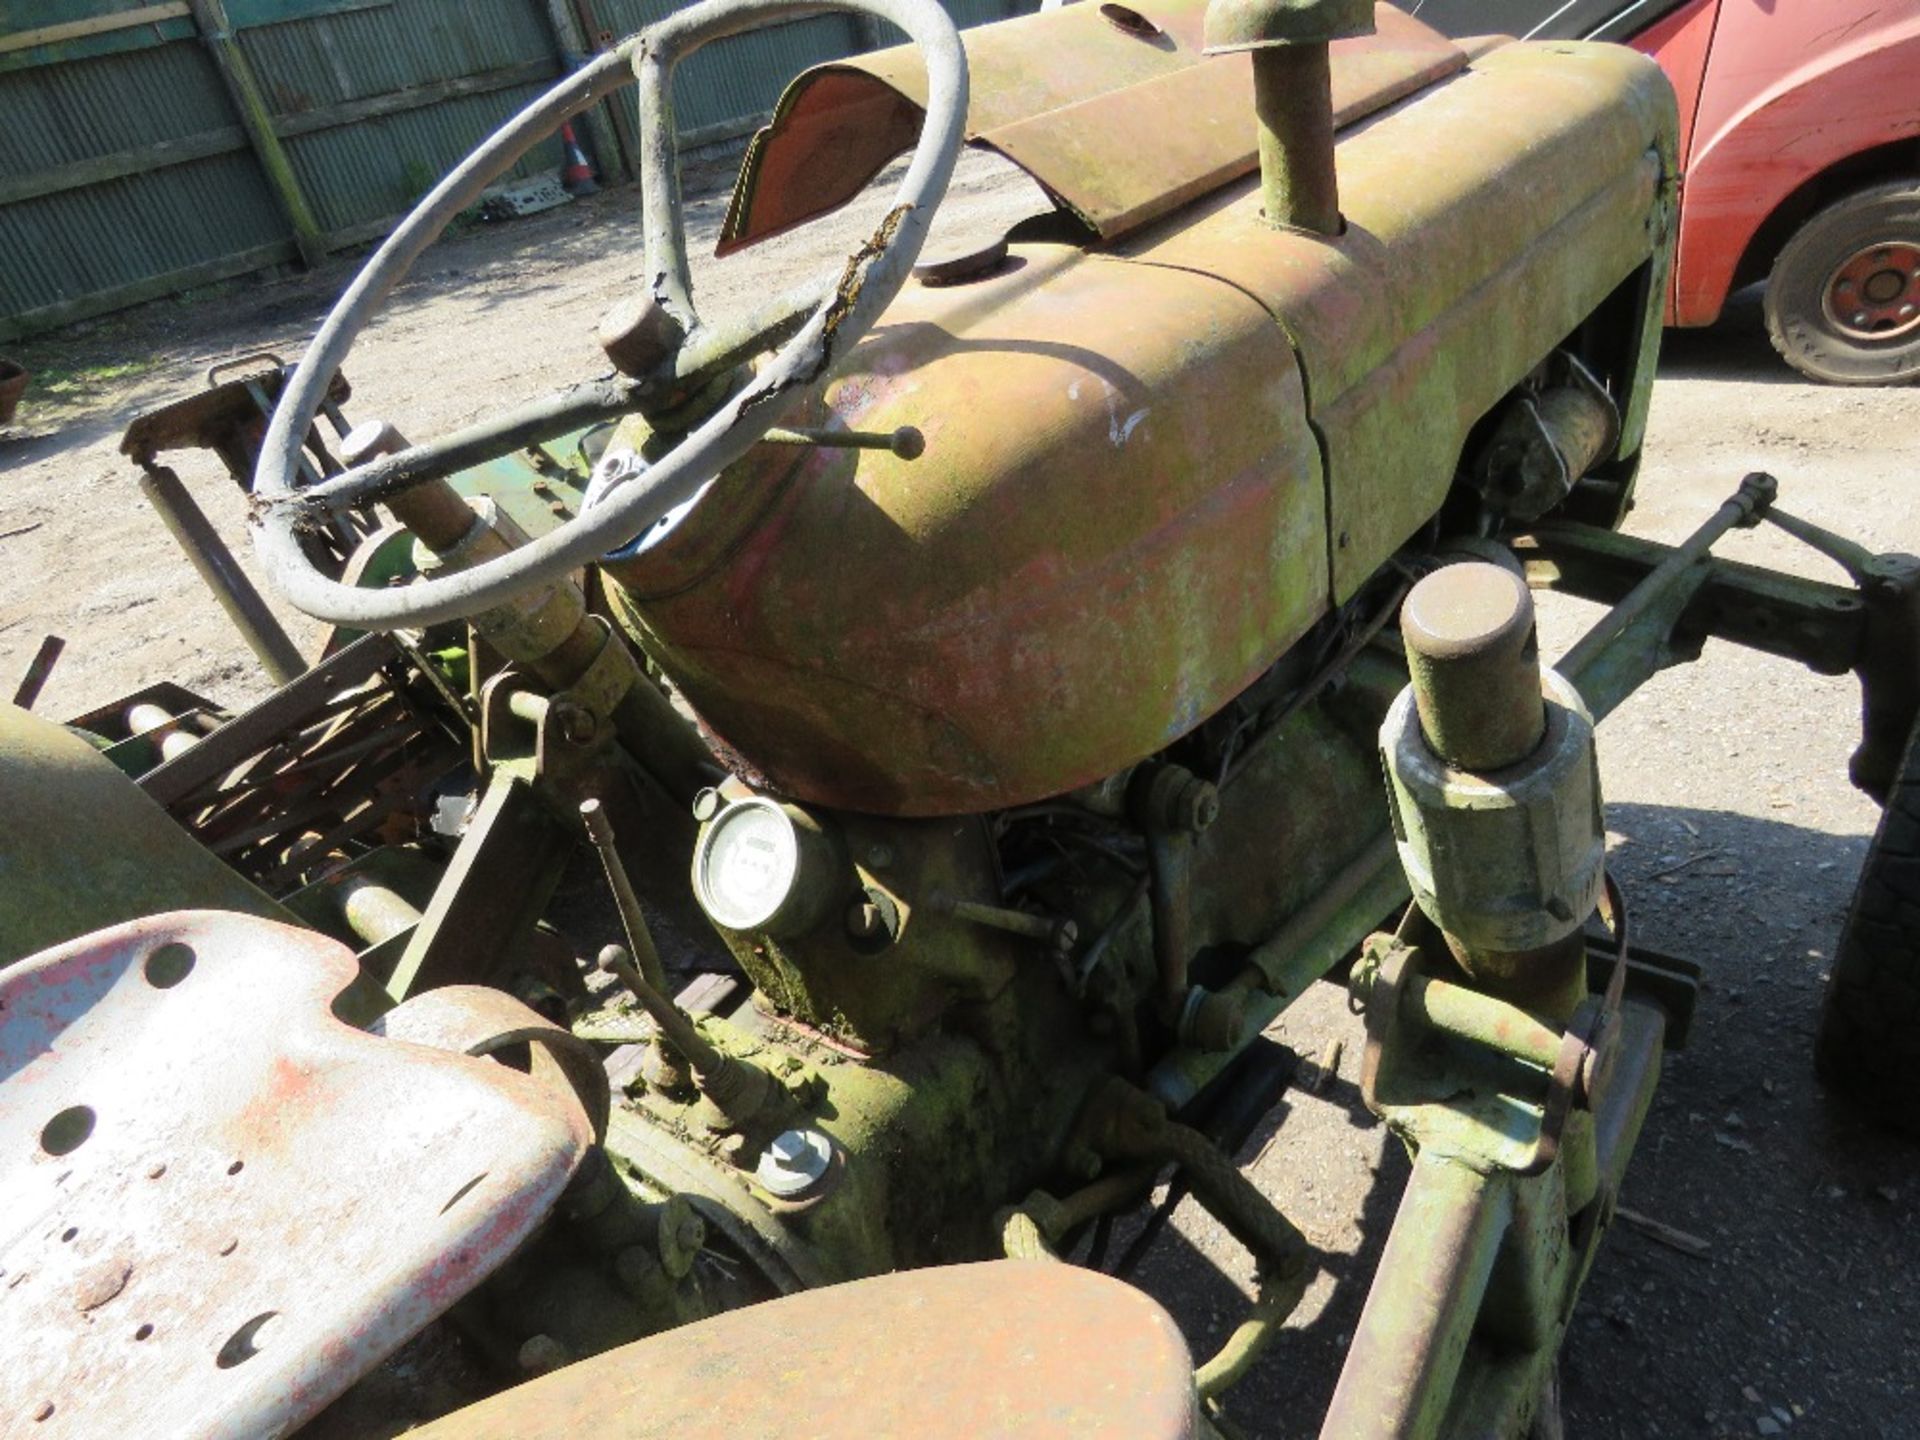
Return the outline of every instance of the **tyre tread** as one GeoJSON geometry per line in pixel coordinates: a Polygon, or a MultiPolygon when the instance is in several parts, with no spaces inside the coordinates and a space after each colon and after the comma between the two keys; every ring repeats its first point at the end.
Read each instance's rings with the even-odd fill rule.
{"type": "Polygon", "coordinates": [[[1876,184],[1840,197],[1805,220],[1778,253],[1769,276],[1763,307],[1769,342],[1786,363],[1811,380],[1837,385],[1882,385],[1920,382],[1920,338],[1880,351],[1832,332],[1820,311],[1818,294],[1835,263],[1832,246],[1863,245],[1881,237],[1874,225],[1886,226],[1889,206],[1895,211],[1892,223],[1903,236],[1920,206],[1920,177],[1905,177],[1876,184]]]}

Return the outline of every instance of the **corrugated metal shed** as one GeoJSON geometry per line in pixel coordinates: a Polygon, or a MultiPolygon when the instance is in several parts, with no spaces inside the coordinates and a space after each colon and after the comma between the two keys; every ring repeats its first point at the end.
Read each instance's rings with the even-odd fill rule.
{"type": "MultiPolygon", "coordinates": [[[[0,340],[376,236],[481,139],[561,74],[569,36],[598,49],[675,9],[667,0],[169,0],[0,0],[0,288],[0,340]]],[[[807,66],[883,43],[884,27],[835,14],[719,42],[687,61],[676,79],[676,112],[685,142],[700,145],[747,132],[769,111],[785,83],[807,66]]],[[[979,23],[1032,7],[1033,0],[946,0],[961,25],[979,23]]],[[[561,163],[557,140],[536,148],[515,173],[553,173],[561,163]]],[[[625,159],[610,127],[600,123],[602,169],[616,172],[625,159]]],[[[632,95],[628,91],[613,100],[630,139],[632,95]]]]}
{"type": "MultiPolygon", "coordinates": [[[[679,67],[675,77],[674,98],[676,120],[682,130],[703,139],[718,138],[730,128],[740,134],[769,111],[787,81],[806,67],[866,48],[852,17],[836,14],[738,36],[706,47],[679,67]]],[[[581,0],[580,9],[595,16],[601,31],[621,38],[682,7],[659,0],[581,0]]]]}
{"type": "Polygon", "coordinates": [[[18,316],[116,291],[147,299],[143,283],[231,258],[248,269],[292,255],[285,223],[236,123],[211,63],[196,44],[178,41],[0,74],[0,232],[0,317],[18,316]],[[165,147],[200,138],[197,150],[220,149],[179,163],[151,164],[167,157],[165,147]]]}
{"type": "MultiPolygon", "coordinates": [[[[239,40],[267,95],[302,186],[326,232],[362,236],[404,210],[488,133],[546,88],[562,71],[555,40],[537,5],[527,0],[473,0],[454,7],[437,0],[391,0],[380,5],[243,30],[239,40]]],[[[514,174],[554,173],[562,162],[557,140],[535,148],[514,174]]]]}

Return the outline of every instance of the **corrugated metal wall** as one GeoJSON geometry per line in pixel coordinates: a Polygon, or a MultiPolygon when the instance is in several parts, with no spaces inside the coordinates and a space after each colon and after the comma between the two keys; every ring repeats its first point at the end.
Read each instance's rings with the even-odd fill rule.
{"type": "MultiPolygon", "coordinates": [[[[717,138],[749,128],[748,122],[770,111],[785,83],[806,67],[865,49],[852,16],[836,14],[739,36],[709,46],[680,65],[675,76],[674,114],[679,127],[699,138],[717,138]]],[[[668,0],[581,0],[580,11],[597,23],[596,34],[630,35],[679,7],[668,0]]]]}
{"type": "Polygon", "coordinates": [[[185,272],[207,281],[218,277],[217,261],[228,256],[243,270],[288,259],[295,253],[287,229],[208,56],[190,40],[168,42],[0,74],[0,196],[11,196],[0,212],[0,317],[21,316],[95,295],[125,295],[132,301],[167,291],[142,288],[158,278],[185,272]],[[165,157],[167,144],[208,153],[178,163],[136,168],[165,157]]]}
{"type": "MultiPolygon", "coordinates": [[[[388,4],[241,30],[239,42],[267,94],[298,177],[324,231],[363,235],[404,210],[487,134],[551,84],[562,71],[553,34],[536,0],[394,0],[388,4]],[[362,101],[381,113],[305,131],[302,124],[362,101]]],[[[557,140],[537,148],[515,173],[555,172],[562,163],[557,140]]]]}
{"type": "MultiPolygon", "coordinates": [[[[321,234],[304,236],[306,251],[354,244],[376,236],[477,142],[562,72],[557,24],[595,49],[675,9],[673,0],[175,0],[0,0],[0,340],[297,258],[295,206],[305,206],[321,234]],[[251,137],[230,78],[233,64],[249,73],[265,106],[251,137]],[[283,150],[297,193],[292,201],[270,181],[261,146],[283,150]],[[223,73],[216,42],[229,28],[239,58],[223,73]]],[[[809,65],[867,48],[877,34],[846,16],[827,16],[722,42],[687,61],[676,80],[676,111],[684,136],[696,145],[744,133],[769,111],[785,82],[809,65]]],[[[1033,8],[1034,0],[946,0],[959,24],[974,24],[1033,8]]],[[[524,160],[517,174],[553,173],[561,163],[556,141],[524,160]]],[[[627,148],[602,124],[601,166],[616,173],[627,148]]],[[[631,142],[631,91],[615,98],[623,141],[631,142]]]]}

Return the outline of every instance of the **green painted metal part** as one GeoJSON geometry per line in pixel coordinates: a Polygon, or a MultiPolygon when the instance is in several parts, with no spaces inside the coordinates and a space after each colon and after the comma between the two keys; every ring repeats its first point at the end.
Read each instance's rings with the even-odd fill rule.
{"type": "Polygon", "coordinates": [[[887,1053],[941,1023],[955,1003],[992,1001],[1012,982],[1020,962],[1041,953],[1032,943],[945,913],[934,897],[994,894],[993,859],[985,825],[973,818],[884,823],[853,814],[830,819],[851,860],[842,895],[827,905],[828,917],[803,935],[780,938],[766,934],[720,931],[766,1006],[870,1053],[887,1053]],[[869,940],[851,935],[842,920],[848,908],[865,900],[893,917],[886,933],[869,940]]]}
{"type": "MultiPolygon", "coordinates": [[[[831,1136],[845,1159],[832,1189],[801,1207],[760,1195],[734,1163],[749,1140],[714,1128],[702,1103],[640,1084],[617,1111],[608,1147],[646,1192],[702,1195],[711,1219],[750,1230],[738,1244],[807,1284],[998,1252],[992,1214],[1075,1171],[1076,1121],[1114,1071],[1123,1047],[1113,1028],[1088,1024],[1087,1009],[1128,1012],[1154,984],[1153,933],[1143,911],[1129,911],[1126,880],[1041,889],[1039,899],[1063,912],[1122,917],[1081,997],[1064,987],[1044,944],[941,914],[921,901],[936,890],[989,895],[985,828],[978,820],[894,821],[831,813],[863,892],[882,891],[904,916],[892,943],[861,949],[833,918],[801,937],[726,936],[755,988],[753,1003],[706,1029],[712,1041],[787,1078],[795,1116],[831,1136]]],[[[1342,957],[1406,892],[1392,863],[1383,806],[1350,803],[1378,786],[1372,735],[1405,671],[1371,654],[1352,667],[1347,686],[1254,740],[1220,798],[1220,817],[1197,837],[1190,932],[1196,947],[1214,949],[1254,1011],[1238,1044],[1342,957]],[[1378,877],[1343,891],[1343,856],[1382,856],[1378,877]],[[1279,935],[1281,952],[1268,960],[1256,943],[1279,935]],[[1345,902],[1321,915],[1313,902],[1324,893],[1345,902]],[[1293,804],[1270,803],[1279,784],[1291,784],[1293,804]]],[[[1154,1091],[1181,1104],[1230,1063],[1236,1045],[1207,1051],[1176,1048],[1155,1072],[1154,1091]]]]}
{"type": "Polygon", "coordinates": [[[198,844],[91,743],[66,728],[9,705],[0,706],[0,870],[0,966],[119,922],[184,908],[224,909],[294,923],[291,915],[198,844]]]}
{"type": "MultiPolygon", "coordinates": [[[[1058,795],[1155,753],[1217,711],[1434,516],[1454,484],[1469,431],[1585,320],[1662,263],[1674,117],[1672,94],[1655,66],[1615,47],[1503,46],[1344,134],[1337,149],[1348,229],[1333,239],[1270,228],[1245,185],[1089,253],[1059,244],[1014,243],[1007,265],[969,284],[907,290],[800,423],[883,431],[911,423],[926,435],[926,453],[912,462],[882,453],[764,446],[725,475],[729,505],[701,505],[608,576],[617,615],[753,778],[786,796],[874,814],[972,813],[1058,795]]],[[[1652,373],[1639,363],[1644,312],[1617,326],[1616,352],[1583,357],[1634,411],[1652,373]]]]}
{"type": "Polygon", "coordinates": [[[769,1069],[782,1080],[792,1102],[783,1123],[804,1123],[832,1137],[840,1156],[822,1194],[796,1203],[766,1194],[736,1162],[762,1142],[723,1131],[705,1103],[638,1084],[618,1108],[607,1147],[629,1174],[650,1191],[688,1193],[722,1227],[752,1229],[743,1249],[769,1251],[772,1275],[809,1285],[1000,1252],[993,1214],[1050,1179],[1088,1094],[1112,1071],[1113,1046],[1090,1037],[1048,967],[1027,966],[993,1001],[956,1007],[948,1016],[949,1033],[928,1034],[889,1056],[865,1061],[752,1007],[702,1027],[711,1042],[769,1069]]]}
{"type": "Polygon", "coordinates": [[[1014,267],[969,286],[909,289],[845,375],[795,421],[885,432],[910,421],[926,435],[926,452],[913,462],[880,452],[765,446],[727,474],[728,505],[700,505],[642,555],[606,567],[615,612],[742,763],[787,795],[841,808],[892,815],[971,813],[1042,798],[1106,775],[1168,744],[1249,684],[1324,611],[1326,585],[1321,483],[1300,380],[1284,338],[1248,298],[1201,275],[1141,271],[1063,246],[1021,247],[1014,267]]]}
{"type": "MultiPolygon", "coordinates": [[[[1086,1117],[1117,1071],[1176,1108],[1219,1079],[1261,1028],[1333,967],[1406,895],[1380,794],[1376,733],[1407,672],[1376,630],[1395,594],[1383,569],[1447,498],[1469,430],[1590,317],[1609,338],[1586,356],[1623,401],[1630,460],[1651,375],[1643,287],[1664,271],[1672,104],[1646,62],[1595,47],[1500,47],[1446,78],[1399,59],[1419,80],[1340,143],[1348,230],[1328,239],[1273,231],[1249,182],[1089,249],[1029,238],[973,283],[911,290],[793,425],[923,432],[922,455],[765,444],[727,476],[729,505],[705,504],[606,575],[610,609],[728,744],[746,783],[804,803],[845,853],[844,900],[800,934],[723,933],[753,997],[699,1034],[773,1082],[766,1105],[744,1120],[650,1062],[616,1099],[604,1182],[476,1302],[476,1330],[579,1354],[767,1295],[1000,1251],[1002,1209],[1084,1184],[1104,1163],[1086,1117]],[[1083,784],[1125,795],[1129,768],[1172,747],[1218,761],[1219,817],[1190,839],[1187,886],[1149,886],[1145,846],[1012,883],[1007,836],[1083,784]],[[1238,1018],[1238,1034],[1193,1036],[1167,1023],[1153,912],[1177,903],[1183,975],[1238,1018]],[[789,1125],[827,1136],[834,1158],[817,1189],[784,1199],[762,1186],[754,1162],[789,1125]],[[1019,903],[1042,934],[1060,917],[1079,922],[1081,945],[1066,950],[980,922],[1019,903]],[[684,1241],[669,1213],[705,1222],[708,1247],[684,1241]]],[[[1609,1087],[1566,1125],[1559,1162],[1534,1175],[1553,1026],[1460,988],[1450,970],[1411,993],[1406,1043],[1383,1053],[1369,1095],[1419,1156],[1386,1287],[1369,1307],[1329,1436],[1510,1433],[1531,1414],[1657,1074],[1662,1020],[1638,1007],[1609,1087]]],[[[398,989],[435,980],[430,958],[532,923],[563,846],[479,854],[504,815],[542,800],[570,825],[576,801],[538,739],[558,699],[500,694],[487,713],[524,722],[486,737],[493,795],[441,893],[368,920],[399,955],[398,989]]],[[[566,442],[493,460],[456,484],[493,493],[531,535],[577,507],[587,450],[566,442]]],[[[1609,696],[1643,679],[1696,588],[1583,651],[1609,696]]],[[[622,828],[680,882],[685,834],[664,824],[622,828]]],[[[610,1045],[646,1030],[616,1004],[581,1023],[610,1045]]],[[[1248,1332],[1206,1383],[1235,1377],[1260,1337],[1248,1332]]],[[[168,876],[168,905],[200,876],[168,876]]],[[[1121,801],[1113,831],[1144,828],[1121,801]]],[[[1229,1162],[1187,1150],[1189,1172],[1229,1162]]],[[[613,443],[645,444],[637,422],[613,443]]]]}
{"type": "MultiPolygon", "coordinates": [[[[1523,1437],[1538,1414],[1579,1291],[1611,1220],[1621,1178],[1656,1085],[1666,1017],[1655,1008],[1630,1001],[1623,1012],[1621,1054],[1607,1088],[1569,1130],[1562,1162],[1534,1176],[1520,1173],[1515,1145],[1537,1111],[1513,1071],[1503,1083],[1488,1072],[1429,1065],[1422,1077],[1428,1098],[1384,1090],[1368,1097],[1415,1154],[1415,1166],[1321,1433],[1323,1440],[1419,1440],[1446,1435],[1523,1437]],[[1491,1080],[1508,1113],[1489,1124],[1496,1106],[1461,1103],[1440,1093],[1446,1084],[1486,1086],[1491,1080]]],[[[1472,1067],[1472,1047],[1452,1047],[1447,1054],[1472,1067]]],[[[1419,1065],[1411,1055],[1405,1076],[1419,1065]]]]}
{"type": "MultiPolygon", "coordinates": [[[[1665,262],[1676,120],[1672,91],[1656,67],[1618,46],[1503,46],[1478,57],[1470,68],[1340,138],[1338,161],[1346,233],[1331,239],[1270,229],[1252,195],[1240,197],[1189,224],[1166,224],[1120,246],[1130,260],[1215,274],[1261,300],[1295,345],[1312,398],[1311,417],[1325,449],[1333,599],[1344,600],[1435,512],[1455,480],[1469,429],[1593,312],[1665,262]]],[[[1640,363],[1644,314],[1617,336],[1631,352],[1588,357],[1603,377],[1619,383],[1628,417],[1640,413],[1653,373],[1640,363]]]]}

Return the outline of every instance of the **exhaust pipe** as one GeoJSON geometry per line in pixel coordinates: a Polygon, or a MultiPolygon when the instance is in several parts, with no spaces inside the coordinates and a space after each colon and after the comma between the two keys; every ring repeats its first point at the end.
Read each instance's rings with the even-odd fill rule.
{"type": "Polygon", "coordinates": [[[1375,33],[1373,0],[1211,0],[1203,22],[1206,55],[1251,51],[1264,215],[1269,224],[1333,237],[1343,230],[1335,167],[1333,110],[1329,48],[1330,41],[1375,33]]]}

